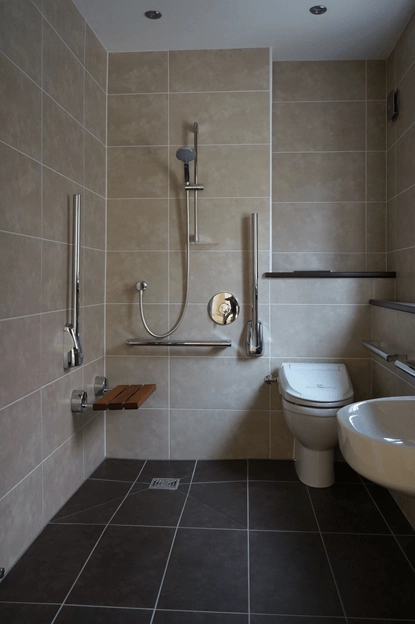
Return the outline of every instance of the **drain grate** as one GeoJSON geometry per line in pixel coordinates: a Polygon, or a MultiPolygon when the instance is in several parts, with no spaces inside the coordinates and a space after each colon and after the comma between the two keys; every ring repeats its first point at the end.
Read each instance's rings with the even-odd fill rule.
{"type": "Polygon", "coordinates": [[[149,487],[149,489],[175,490],[179,487],[180,479],[164,478],[153,478],[149,487]]]}

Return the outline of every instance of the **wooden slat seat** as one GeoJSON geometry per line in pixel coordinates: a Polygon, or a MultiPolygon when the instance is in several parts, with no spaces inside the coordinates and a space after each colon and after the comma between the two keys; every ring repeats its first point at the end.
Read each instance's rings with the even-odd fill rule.
{"type": "Polygon", "coordinates": [[[108,410],[137,409],[143,404],[156,389],[156,384],[144,384],[142,385],[119,385],[108,392],[105,395],[94,402],[93,407],[94,411],[108,410]]]}

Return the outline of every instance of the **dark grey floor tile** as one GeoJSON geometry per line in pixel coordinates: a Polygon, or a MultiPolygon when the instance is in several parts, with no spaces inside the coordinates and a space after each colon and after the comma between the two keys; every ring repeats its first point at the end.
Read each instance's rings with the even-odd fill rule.
{"type": "Polygon", "coordinates": [[[249,480],[282,481],[299,481],[294,465],[294,461],[290,460],[248,460],[249,480]]]}
{"type": "Polygon", "coordinates": [[[394,534],[414,534],[415,531],[387,489],[367,481],[366,485],[370,493],[392,531],[394,534]]]}
{"type": "MultiPolygon", "coordinates": [[[[0,604],[0,622],[7,624],[50,624],[55,616],[60,606],[38,605],[0,604]]],[[[0,590],[0,600],[1,598],[1,588],[0,590]]]]}
{"type": "Polygon", "coordinates": [[[247,529],[247,487],[246,483],[235,482],[237,483],[219,483],[193,484],[190,491],[180,524],[181,527],[195,527],[241,529],[247,529]]]}
{"type": "Polygon", "coordinates": [[[346,624],[346,620],[342,617],[305,617],[277,615],[251,615],[251,624],[346,624]]]}
{"type": "Polygon", "coordinates": [[[397,539],[399,543],[405,554],[414,568],[415,568],[415,536],[398,536],[397,539]]]}
{"type": "Polygon", "coordinates": [[[181,460],[153,460],[151,461],[147,461],[143,471],[140,475],[138,482],[152,483],[151,482],[153,478],[180,478],[181,484],[186,483],[190,483],[195,465],[195,461],[181,460]]]}
{"type": "Polygon", "coordinates": [[[105,459],[89,478],[103,479],[133,482],[137,477],[145,462],[141,460],[119,459],[105,459]]]}
{"type": "Polygon", "coordinates": [[[344,484],[336,483],[328,488],[308,488],[321,531],[353,533],[376,533],[391,534],[389,529],[373,500],[363,484],[344,484]]]}
{"type": "Polygon", "coordinates": [[[55,523],[78,523],[107,524],[113,514],[124,498],[132,484],[115,481],[106,481],[92,480],[88,479],[69,500],[52,520],[55,523]]]}
{"type": "Polygon", "coordinates": [[[167,526],[176,527],[185,502],[189,485],[181,486],[176,490],[171,491],[154,489],[149,490],[147,484],[140,483],[135,485],[129,496],[128,496],[111,522],[111,524],[122,524],[156,526],[167,526]]]}
{"type": "Polygon", "coordinates": [[[407,620],[409,619],[402,620],[392,619],[394,620],[386,619],[368,619],[352,618],[348,618],[349,624],[414,624],[415,620],[407,620]]]}
{"type": "Polygon", "coordinates": [[[54,525],[50,524],[43,531],[20,560],[14,567],[1,584],[0,597],[2,601],[59,603],[63,601],[65,597],[83,566],[102,531],[102,527],[98,526],[76,525],[54,525]]]}
{"type": "Polygon", "coordinates": [[[318,531],[318,528],[306,486],[299,482],[261,482],[250,482],[249,489],[250,529],[265,530],[308,531],[318,531]]]}
{"type": "Polygon", "coordinates": [[[343,614],[341,606],[320,536],[312,533],[283,533],[250,531],[250,562],[251,612],[259,614],[278,614],[335,616],[343,614]]]}
{"type": "Polygon", "coordinates": [[[64,606],[57,619],[55,624],[150,624],[153,611],[149,610],[125,609],[93,607],[64,606]]]}
{"type": "Polygon", "coordinates": [[[235,614],[201,613],[173,611],[157,611],[154,620],[154,624],[248,624],[248,615],[235,614]]]}
{"type": "Polygon", "coordinates": [[[393,536],[346,535],[324,534],[324,540],[330,561],[347,616],[360,618],[415,619],[415,575],[393,536]]]}
{"type": "Polygon", "coordinates": [[[335,478],[335,483],[361,483],[361,479],[360,475],[356,472],[345,462],[334,462],[335,478]]]}
{"type": "Polygon", "coordinates": [[[198,461],[193,481],[194,483],[201,482],[239,481],[243,481],[247,479],[247,460],[208,460],[206,461],[198,461]]]}
{"type": "Polygon", "coordinates": [[[69,597],[68,602],[77,605],[90,605],[147,608],[154,608],[155,603],[174,533],[174,529],[162,528],[109,526],[76,584],[69,597]]]}
{"type": "Polygon", "coordinates": [[[163,586],[158,607],[162,609],[228,612],[247,612],[247,540],[246,531],[179,529],[175,541],[163,586]]]}

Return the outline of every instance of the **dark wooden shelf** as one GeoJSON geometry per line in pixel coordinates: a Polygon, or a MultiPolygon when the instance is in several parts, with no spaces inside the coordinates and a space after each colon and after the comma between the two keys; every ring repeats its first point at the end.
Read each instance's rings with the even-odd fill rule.
{"type": "Polygon", "coordinates": [[[93,411],[109,410],[138,409],[149,397],[156,389],[156,384],[145,384],[143,385],[119,385],[108,392],[101,398],[94,402],[93,407],[93,411]]]}
{"type": "Polygon", "coordinates": [[[347,272],[321,271],[294,271],[292,272],[267,272],[263,274],[264,277],[269,278],[343,278],[396,278],[396,272],[378,271],[347,272]]]}
{"type": "Polygon", "coordinates": [[[395,302],[391,301],[381,300],[369,299],[369,303],[376,306],[405,312],[415,314],[415,303],[395,302]]]}

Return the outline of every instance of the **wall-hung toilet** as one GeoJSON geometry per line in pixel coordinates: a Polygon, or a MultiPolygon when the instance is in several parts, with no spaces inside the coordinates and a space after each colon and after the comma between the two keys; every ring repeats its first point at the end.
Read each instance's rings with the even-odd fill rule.
{"type": "Polygon", "coordinates": [[[301,363],[282,363],[278,376],[279,391],[282,396],[283,413],[288,427],[295,439],[295,465],[299,479],[308,486],[323,488],[334,484],[334,448],[338,441],[336,413],[340,408],[353,402],[354,392],[345,364],[301,363]]]}

